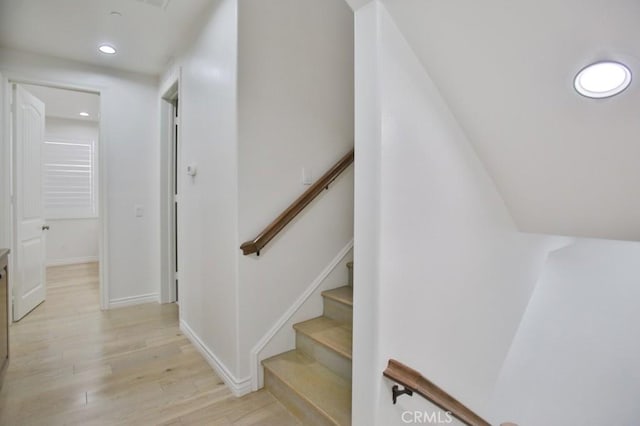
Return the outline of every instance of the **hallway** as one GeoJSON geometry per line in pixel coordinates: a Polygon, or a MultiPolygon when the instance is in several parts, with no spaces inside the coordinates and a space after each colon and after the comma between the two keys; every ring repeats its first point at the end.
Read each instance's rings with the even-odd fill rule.
{"type": "Polygon", "coordinates": [[[292,425],[299,424],[267,391],[261,391],[236,399],[206,362],[179,330],[177,305],[147,304],[107,311],[100,311],[98,292],[98,269],[96,263],[47,268],[47,300],[11,328],[11,361],[0,396],[0,425],[64,425],[68,424],[97,425],[155,424],[188,425],[292,425]]]}

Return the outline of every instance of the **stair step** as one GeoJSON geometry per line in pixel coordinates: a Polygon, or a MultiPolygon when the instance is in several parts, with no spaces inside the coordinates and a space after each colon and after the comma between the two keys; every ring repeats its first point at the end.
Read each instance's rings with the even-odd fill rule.
{"type": "Polygon", "coordinates": [[[322,293],[324,304],[323,315],[338,321],[352,323],[353,321],[353,288],[349,286],[342,287],[327,291],[322,293]]]}
{"type": "Polygon", "coordinates": [[[351,425],[351,382],[336,374],[318,362],[306,356],[297,350],[293,350],[262,361],[265,369],[265,386],[275,396],[295,415],[302,420],[304,425],[335,425],[346,426],[351,425]]]}
{"type": "Polygon", "coordinates": [[[352,325],[348,323],[337,321],[327,317],[322,316],[304,322],[298,323],[293,326],[297,333],[301,333],[320,344],[336,352],[340,355],[350,360],[352,357],[352,325]]]}
{"type": "Polygon", "coordinates": [[[305,355],[324,365],[331,370],[347,380],[351,380],[352,368],[351,354],[352,338],[352,327],[351,323],[339,322],[326,317],[319,317],[293,326],[296,331],[296,348],[305,355]]]}
{"type": "Polygon", "coordinates": [[[322,292],[322,296],[327,299],[330,299],[343,304],[353,307],[353,287],[349,286],[345,286],[322,292]]]}

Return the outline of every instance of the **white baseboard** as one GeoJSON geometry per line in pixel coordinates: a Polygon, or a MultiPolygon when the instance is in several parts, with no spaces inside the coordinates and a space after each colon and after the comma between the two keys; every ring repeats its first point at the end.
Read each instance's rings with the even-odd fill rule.
{"type": "Polygon", "coordinates": [[[354,246],[353,238],[347,244],[315,279],[294,303],[279,319],[252,349],[250,354],[251,370],[251,389],[256,392],[259,387],[259,376],[260,372],[259,355],[260,353],[278,332],[300,308],[317,289],[334,269],[340,264],[342,260],[354,246]]]}
{"type": "Polygon", "coordinates": [[[157,302],[159,301],[157,293],[148,294],[133,296],[110,300],[108,304],[108,308],[111,309],[124,307],[147,303],[157,302]]]}
{"type": "Polygon", "coordinates": [[[98,262],[99,260],[98,256],[90,256],[86,257],[71,258],[63,259],[54,259],[46,261],[46,266],[60,266],[67,265],[80,264],[98,262]]]}
{"type": "Polygon", "coordinates": [[[201,354],[213,369],[229,388],[235,396],[239,397],[247,394],[251,392],[251,376],[240,380],[234,377],[234,376],[224,364],[205,344],[189,326],[185,321],[180,320],[180,329],[201,354]]]}

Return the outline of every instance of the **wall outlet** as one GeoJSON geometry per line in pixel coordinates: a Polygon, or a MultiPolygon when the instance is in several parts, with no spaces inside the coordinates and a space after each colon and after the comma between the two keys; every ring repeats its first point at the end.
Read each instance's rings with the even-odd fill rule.
{"type": "Polygon", "coordinates": [[[144,209],[142,205],[135,205],[134,207],[135,217],[137,217],[139,218],[144,216],[144,209]]]}

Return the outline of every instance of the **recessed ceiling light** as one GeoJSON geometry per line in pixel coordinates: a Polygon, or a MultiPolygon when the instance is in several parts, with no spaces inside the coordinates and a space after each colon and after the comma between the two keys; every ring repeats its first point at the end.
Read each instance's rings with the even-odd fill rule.
{"type": "Polygon", "coordinates": [[[582,69],[577,75],[574,81],[575,89],[582,95],[591,98],[604,98],[613,96],[618,94],[625,90],[631,82],[631,72],[628,67],[620,63],[614,62],[606,61],[592,64],[582,69]]]}
{"type": "Polygon", "coordinates": [[[90,115],[89,113],[85,112],[80,112],[79,115],[83,117],[89,117],[90,115]]]}
{"type": "Polygon", "coordinates": [[[112,46],[107,44],[102,44],[104,45],[100,45],[98,49],[100,52],[105,54],[112,55],[116,53],[116,49],[112,46]]]}

